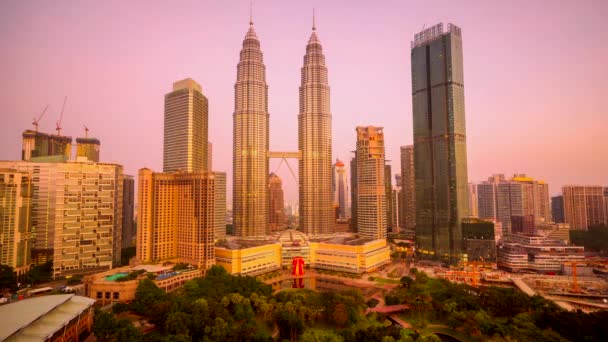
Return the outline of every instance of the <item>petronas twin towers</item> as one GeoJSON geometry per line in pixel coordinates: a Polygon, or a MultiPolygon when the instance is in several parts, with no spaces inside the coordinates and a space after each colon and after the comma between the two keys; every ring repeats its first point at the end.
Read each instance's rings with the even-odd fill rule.
{"type": "MultiPolygon", "coordinates": [[[[237,80],[235,86],[235,104],[233,134],[233,209],[235,230],[238,236],[247,237],[263,236],[269,233],[268,224],[268,161],[273,156],[269,149],[268,86],[265,79],[265,67],[259,41],[251,20],[250,26],[244,40],[237,69],[237,80]]],[[[333,232],[333,200],[331,183],[332,171],[332,146],[329,89],[325,60],[313,20],[313,31],[308,42],[301,72],[301,85],[299,89],[300,102],[298,120],[298,152],[282,154],[299,158],[299,187],[300,229],[310,235],[328,234],[333,232]]]]}

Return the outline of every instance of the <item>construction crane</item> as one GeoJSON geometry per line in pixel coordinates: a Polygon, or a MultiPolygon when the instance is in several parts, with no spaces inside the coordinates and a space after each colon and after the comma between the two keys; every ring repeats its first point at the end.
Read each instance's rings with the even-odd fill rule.
{"type": "Polygon", "coordinates": [[[36,132],[38,132],[38,129],[39,123],[42,118],[46,112],[49,106],[48,103],[47,105],[42,112],[38,117],[39,118],[34,117],[32,123],[36,132]]]}
{"type": "Polygon", "coordinates": [[[584,260],[570,261],[563,262],[563,264],[571,266],[572,272],[572,286],[570,290],[573,293],[580,293],[582,292],[579,286],[578,281],[577,269],[577,265],[585,265],[589,266],[600,265],[605,265],[607,262],[604,260],[593,259],[584,260]]]}
{"type": "Polygon", "coordinates": [[[88,138],[88,134],[89,130],[87,126],[85,125],[83,125],[85,132],[85,138],[88,138]]]}
{"type": "Polygon", "coordinates": [[[61,135],[61,128],[62,130],[61,124],[63,116],[66,103],[67,99],[67,96],[65,96],[61,112],[60,116],[59,121],[56,122],[56,127],[57,135],[61,135]]]}

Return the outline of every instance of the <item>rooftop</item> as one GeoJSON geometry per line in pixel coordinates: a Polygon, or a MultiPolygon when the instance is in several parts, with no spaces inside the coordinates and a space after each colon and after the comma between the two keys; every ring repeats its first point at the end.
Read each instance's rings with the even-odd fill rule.
{"type": "Polygon", "coordinates": [[[93,305],[95,300],[71,294],[65,294],[63,295],[49,295],[27,299],[0,306],[0,320],[3,322],[0,325],[0,340],[5,341],[42,341],[64,327],[68,322],[93,305]]]}

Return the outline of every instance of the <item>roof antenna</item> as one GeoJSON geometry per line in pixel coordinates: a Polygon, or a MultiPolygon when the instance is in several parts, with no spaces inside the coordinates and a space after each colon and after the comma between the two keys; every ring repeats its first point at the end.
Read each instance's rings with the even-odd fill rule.
{"type": "Polygon", "coordinates": [[[249,24],[252,25],[253,25],[253,0],[250,0],[250,19],[249,24]]]}
{"type": "Polygon", "coordinates": [[[315,19],[315,8],[313,8],[313,21],[312,30],[314,31],[316,30],[315,19]]]}

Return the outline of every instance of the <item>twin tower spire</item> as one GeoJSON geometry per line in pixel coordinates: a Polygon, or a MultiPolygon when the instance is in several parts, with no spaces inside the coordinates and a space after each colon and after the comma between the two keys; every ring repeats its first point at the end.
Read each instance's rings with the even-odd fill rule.
{"type": "MultiPolygon", "coordinates": [[[[269,132],[268,87],[265,77],[265,67],[259,41],[253,26],[253,15],[250,11],[249,29],[243,42],[237,69],[237,78],[235,86],[235,106],[233,128],[233,212],[236,235],[243,237],[261,237],[269,234],[268,219],[269,132]]],[[[334,222],[331,180],[332,174],[332,147],[330,101],[327,71],[321,45],[316,33],[315,15],[313,10],[313,31],[308,42],[301,72],[301,85],[299,89],[298,142],[298,153],[292,154],[299,157],[299,190],[300,230],[309,235],[329,234],[333,232],[334,222]]]]}

